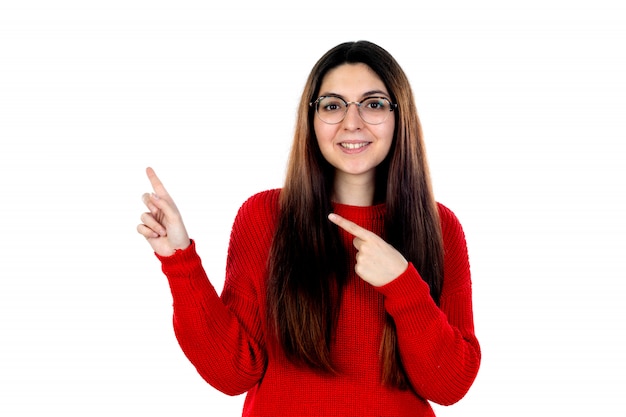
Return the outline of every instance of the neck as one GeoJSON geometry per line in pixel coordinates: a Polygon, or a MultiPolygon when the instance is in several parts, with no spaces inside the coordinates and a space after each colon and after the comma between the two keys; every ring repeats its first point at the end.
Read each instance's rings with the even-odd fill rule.
{"type": "Polygon", "coordinates": [[[369,206],[373,205],[374,201],[375,183],[373,174],[370,178],[359,177],[346,175],[341,175],[337,173],[334,181],[333,200],[338,203],[343,204],[357,206],[369,206]]]}

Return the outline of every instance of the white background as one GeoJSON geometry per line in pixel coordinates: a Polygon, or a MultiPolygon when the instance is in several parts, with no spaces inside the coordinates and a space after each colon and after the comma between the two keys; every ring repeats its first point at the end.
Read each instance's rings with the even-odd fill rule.
{"type": "Polygon", "coordinates": [[[365,39],[379,43],[397,58],[412,82],[424,128],[437,199],[454,210],[465,228],[472,262],[476,329],[484,353],[480,374],[468,395],[453,407],[436,407],[439,416],[586,415],[625,416],[624,271],[625,202],[626,10],[615,1],[442,2],[304,2],[110,1],[1,1],[0,18],[0,416],[62,415],[67,416],[117,415],[239,416],[244,396],[228,397],[205,384],[179,349],[172,331],[170,290],[148,245],[135,231],[143,207],[139,196],[150,189],[143,169],[153,166],[177,201],[214,285],[221,291],[229,232],[238,206],[252,193],[281,186],[299,97],[310,68],[324,52],[342,41],[365,39]]]}

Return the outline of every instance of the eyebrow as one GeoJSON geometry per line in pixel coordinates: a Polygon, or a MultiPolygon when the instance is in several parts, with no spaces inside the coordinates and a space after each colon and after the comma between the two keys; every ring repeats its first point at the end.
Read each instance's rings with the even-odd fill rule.
{"type": "MultiPolygon", "coordinates": [[[[381,95],[387,98],[391,97],[390,96],[389,94],[381,90],[371,90],[366,92],[361,95],[362,98],[381,95]]],[[[325,96],[338,97],[344,99],[346,98],[340,94],[329,92],[327,93],[323,93],[319,95],[321,96],[325,96]]]]}

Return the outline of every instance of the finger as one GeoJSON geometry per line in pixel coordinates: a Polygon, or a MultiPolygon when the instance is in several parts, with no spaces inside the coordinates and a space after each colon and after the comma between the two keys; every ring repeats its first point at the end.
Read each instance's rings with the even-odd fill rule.
{"type": "Polygon", "coordinates": [[[158,216],[160,212],[167,216],[167,213],[171,213],[166,203],[155,194],[157,193],[144,193],[142,196],[142,200],[152,215],[158,216]]]}
{"type": "Polygon", "coordinates": [[[150,193],[152,194],[145,193],[142,197],[143,202],[148,208],[153,215],[157,215],[160,210],[166,218],[171,220],[176,218],[178,216],[178,212],[173,202],[172,202],[167,198],[162,198],[156,193],[150,193]]]}
{"type": "Polygon", "coordinates": [[[143,224],[148,228],[154,232],[159,236],[166,236],[167,232],[165,228],[162,224],[157,221],[151,213],[143,213],[140,218],[143,224]]]}
{"type": "Polygon", "coordinates": [[[353,245],[359,252],[361,248],[361,247],[365,242],[363,239],[356,237],[353,240],[353,245]]]}
{"type": "Polygon", "coordinates": [[[363,228],[355,223],[344,218],[332,212],[328,217],[331,222],[332,222],[354,236],[363,240],[367,240],[373,234],[368,230],[363,228]]]}
{"type": "Polygon", "coordinates": [[[156,194],[160,196],[164,196],[168,194],[163,184],[158,177],[155,172],[153,168],[147,166],[146,171],[147,175],[156,194]]]}
{"type": "Polygon", "coordinates": [[[150,193],[144,193],[142,196],[142,201],[145,205],[150,211],[150,212],[154,214],[155,213],[159,210],[152,201],[152,198],[150,193]]]}
{"type": "Polygon", "coordinates": [[[138,224],[137,229],[138,233],[145,237],[146,239],[159,237],[159,234],[145,225],[146,224],[138,224]]]}

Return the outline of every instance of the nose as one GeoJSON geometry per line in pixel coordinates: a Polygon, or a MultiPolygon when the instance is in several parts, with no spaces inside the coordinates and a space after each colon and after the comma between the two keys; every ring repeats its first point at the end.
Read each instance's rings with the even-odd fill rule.
{"type": "Polygon", "coordinates": [[[361,128],[364,122],[361,117],[359,112],[359,108],[357,103],[351,102],[347,106],[346,114],[343,121],[344,128],[348,130],[356,130],[361,128]]]}

